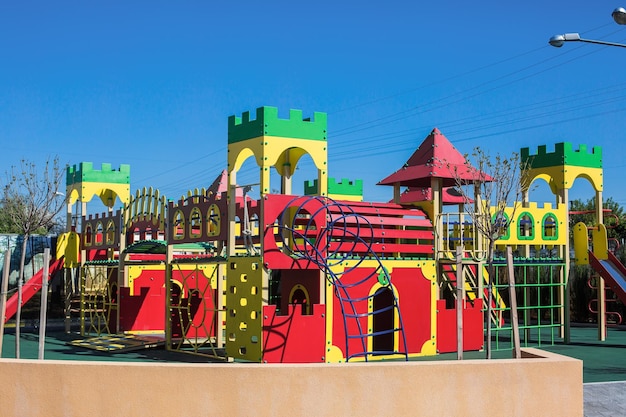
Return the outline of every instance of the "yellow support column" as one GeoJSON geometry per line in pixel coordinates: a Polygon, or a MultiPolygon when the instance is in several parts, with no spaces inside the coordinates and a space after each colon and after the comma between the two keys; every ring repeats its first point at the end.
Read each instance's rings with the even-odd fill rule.
{"type": "MultiPolygon", "coordinates": [[[[598,259],[605,259],[608,257],[607,253],[607,246],[606,229],[603,224],[603,210],[602,191],[597,189],[596,194],[596,220],[597,228],[594,232],[593,236],[594,248],[594,253],[604,257],[598,259]],[[600,247],[596,253],[596,241],[600,247]]],[[[602,341],[606,340],[606,295],[604,279],[598,274],[596,274],[597,278],[598,306],[598,340],[602,341]]]]}

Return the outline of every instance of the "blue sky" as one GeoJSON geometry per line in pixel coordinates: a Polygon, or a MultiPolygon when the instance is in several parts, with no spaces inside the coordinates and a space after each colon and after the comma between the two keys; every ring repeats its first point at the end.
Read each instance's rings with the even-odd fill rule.
{"type": "MultiPolygon", "coordinates": [[[[56,154],[64,164],[93,163],[131,164],[131,190],[151,185],[172,199],[191,188],[208,186],[226,165],[227,117],[265,105],[276,106],[285,118],[292,107],[309,116],[315,111],[328,112],[329,175],[338,178],[363,179],[366,201],[386,201],[392,197],[392,189],[374,184],[400,167],[435,126],[463,153],[478,146],[503,154],[564,141],[604,148],[605,194],[626,206],[626,192],[622,185],[626,163],[625,148],[626,104],[626,49],[571,43],[558,49],[547,45],[551,35],[575,31],[587,38],[626,42],[626,28],[613,23],[611,11],[622,4],[602,0],[558,2],[538,1],[450,1],[422,2],[390,0],[383,2],[326,1],[308,2],[284,1],[131,1],[86,2],[61,0],[53,2],[41,1],[1,2],[0,8],[0,173],[23,158],[39,163],[56,154]]],[[[578,179],[571,193],[572,198],[593,198],[592,186],[578,179]]],[[[304,160],[294,179],[297,185],[314,176],[310,160],[304,160]]],[[[239,176],[240,183],[256,182],[256,170],[251,159],[239,176]]]]}

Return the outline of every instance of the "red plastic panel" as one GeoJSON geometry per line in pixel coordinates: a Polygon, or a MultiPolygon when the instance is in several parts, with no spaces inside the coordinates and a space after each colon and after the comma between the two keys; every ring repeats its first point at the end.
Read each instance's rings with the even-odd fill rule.
{"type": "MultiPolygon", "coordinates": [[[[431,300],[432,281],[424,277],[421,268],[391,268],[391,283],[396,289],[405,337],[407,342],[406,351],[410,354],[421,353],[423,345],[430,340],[434,330],[431,325],[431,318],[435,312],[431,300]]],[[[333,303],[333,344],[341,349],[345,357],[346,349],[345,342],[346,338],[340,300],[334,296],[333,303]]],[[[373,268],[359,268],[341,276],[342,284],[349,285],[359,281],[372,274],[376,269],[373,268]]],[[[347,319],[348,333],[354,335],[367,332],[368,326],[368,318],[364,316],[359,319],[347,319]]],[[[364,298],[370,293],[371,287],[377,283],[376,279],[366,281],[368,285],[355,286],[348,289],[349,297],[353,299],[364,298]]],[[[349,354],[364,351],[361,340],[353,337],[349,342],[349,354]]],[[[353,303],[357,314],[366,314],[368,310],[368,303],[365,299],[361,302],[353,303]]],[[[348,303],[344,303],[344,309],[351,312],[352,306],[348,303]]],[[[398,351],[405,350],[400,336],[398,351]]]]}
{"type": "Polygon", "coordinates": [[[270,363],[311,363],[324,362],[325,334],[325,320],[324,316],[325,305],[313,304],[313,315],[302,315],[300,306],[289,306],[287,315],[276,315],[276,306],[272,305],[263,307],[263,361],[270,363]]]}
{"type": "MultiPolygon", "coordinates": [[[[473,351],[483,349],[483,325],[484,321],[482,311],[482,300],[476,300],[473,306],[466,304],[463,313],[463,351],[473,351]]],[[[439,353],[448,353],[457,351],[457,322],[456,317],[457,313],[456,309],[446,309],[446,304],[445,300],[437,300],[438,311],[437,318],[437,349],[439,353]]]]}
{"type": "Polygon", "coordinates": [[[431,319],[436,312],[432,300],[432,296],[433,282],[425,277],[421,268],[393,268],[391,271],[391,283],[398,290],[399,305],[403,320],[409,353],[421,353],[422,348],[425,343],[431,340],[431,337],[434,332],[431,319]]]}
{"type": "Polygon", "coordinates": [[[281,251],[284,230],[280,227],[274,227],[279,223],[295,220],[296,249],[302,251],[312,251],[311,244],[316,244],[321,258],[325,257],[329,251],[336,255],[366,254],[370,255],[412,257],[432,256],[434,240],[432,224],[420,209],[408,209],[396,204],[386,203],[366,203],[328,200],[328,205],[324,206],[324,198],[284,196],[286,195],[267,195],[264,201],[264,224],[265,229],[264,248],[264,258],[269,268],[276,269],[284,269],[293,268],[302,269],[311,267],[306,261],[294,259],[281,251]],[[286,219],[279,219],[287,207],[293,207],[294,213],[286,219]],[[334,221],[330,234],[326,234],[327,221],[334,221]],[[325,242],[319,240],[320,234],[325,242]]]}
{"type": "MultiPolygon", "coordinates": [[[[264,251],[263,258],[267,268],[274,269],[319,269],[319,267],[306,260],[300,259],[295,259],[282,251],[282,230],[275,225],[287,207],[294,207],[294,211],[301,206],[303,210],[302,213],[316,214],[313,218],[305,219],[302,217],[296,220],[300,223],[306,222],[309,226],[310,233],[306,235],[310,242],[315,242],[318,234],[326,225],[326,218],[321,201],[310,197],[299,197],[287,195],[266,195],[263,202],[264,206],[264,216],[262,225],[265,229],[263,247],[264,251]]],[[[283,219],[283,222],[292,220],[290,219],[283,219]]],[[[310,251],[311,246],[307,247],[310,251]]]]}
{"type": "Polygon", "coordinates": [[[434,237],[432,223],[420,209],[408,209],[400,205],[389,203],[366,203],[338,202],[338,204],[327,206],[331,213],[330,218],[333,223],[332,234],[331,252],[349,253],[356,252],[360,254],[375,253],[380,256],[411,257],[431,256],[434,250],[434,237]],[[359,245],[352,247],[351,242],[359,240],[359,245]]]}
{"type": "Polygon", "coordinates": [[[164,330],[165,326],[165,288],[161,287],[153,286],[151,287],[142,287],[135,290],[135,295],[130,296],[130,288],[126,287],[122,287],[119,292],[120,296],[119,304],[120,314],[120,331],[152,331],[159,332],[164,330]]]}
{"type": "MultiPolygon", "coordinates": [[[[151,331],[160,332],[165,330],[166,307],[165,270],[159,270],[145,269],[138,277],[133,280],[133,295],[130,295],[130,288],[124,287],[120,289],[120,317],[121,331],[151,331]]],[[[209,279],[200,272],[195,270],[173,270],[172,275],[173,281],[184,282],[181,275],[185,275],[185,286],[179,294],[173,294],[172,303],[177,306],[189,307],[190,317],[180,317],[178,313],[179,309],[175,309],[172,319],[172,337],[180,337],[183,327],[190,325],[186,337],[191,338],[198,337],[215,336],[216,326],[211,321],[215,320],[214,311],[215,290],[210,289],[209,279]]]]}

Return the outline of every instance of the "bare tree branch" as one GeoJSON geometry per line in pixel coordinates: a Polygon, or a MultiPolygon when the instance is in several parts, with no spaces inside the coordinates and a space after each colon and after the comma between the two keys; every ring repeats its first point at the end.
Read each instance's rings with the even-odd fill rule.
{"type": "Polygon", "coordinates": [[[24,270],[27,244],[30,236],[34,234],[48,233],[55,224],[55,218],[65,206],[65,199],[60,191],[63,183],[65,169],[59,165],[58,157],[46,160],[45,165],[39,169],[35,163],[26,160],[22,160],[19,167],[13,166],[7,175],[2,202],[2,209],[4,213],[23,236],[18,283],[18,306],[16,314],[16,358],[20,358],[20,329],[22,302],[22,292],[24,281],[24,270]]]}
{"type": "Polygon", "coordinates": [[[493,264],[496,242],[506,234],[515,216],[515,212],[530,184],[529,169],[530,161],[522,162],[518,153],[513,153],[509,158],[498,154],[492,159],[487,152],[477,147],[471,155],[475,162],[475,167],[471,164],[469,156],[465,156],[465,172],[461,173],[457,166],[451,167],[457,188],[464,202],[464,210],[470,217],[477,234],[487,242],[486,256],[488,275],[487,330],[486,343],[487,358],[491,358],[491,314],[493,293],[492,288],[495,272],[493,264]],[[509,215],[505,213],[510,206],[509,215]]]}

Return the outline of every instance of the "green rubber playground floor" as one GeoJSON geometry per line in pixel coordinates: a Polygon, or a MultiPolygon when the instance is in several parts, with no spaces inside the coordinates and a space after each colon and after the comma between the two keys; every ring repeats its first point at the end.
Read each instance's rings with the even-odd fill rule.
{"type": "MultiPolygon", "coordinates": [[[[626,326],[608,327],[606,341],[598,341],[598,327],[587,325],[572,325],[571,330],[571,338],[570,343],[566,344],[561,341],[557,341],[553,344],[543,343],[539,346],[528,343],[528,347],[532,347],[578,359],[583,361],[583,383],[619,381],[626,381],[626,326]]],[[[492,358],[497,359],[512,358],[512,350],[493,350],[492,358]]],[[[432,357],[428,357],[421,360],[456,360],[456,353],[448,353],[432,357]]],[[[485,359],[485,351],[464,352],[464,359],[485,359]]]]}
{"type": "Polygon", "coordinates": [[[598,327],[571,327],[571,340],[569,344],[559,343],[552,346],[540,346],[544,350],[579,359],[583,361],[583,383],[618,381],[626,381],[626,326],[608,328],[605,341],[598,341],[598,327]]]}
{"type": "MultiPolygon", "coordinates": [[[[62,326],[56,326],[52,329],[47,331],[44,349],[44,359],[53,360],[115,361],[120,362],[144,362],[148,361],[159,362],[170,362],[203,363],[217,361],[210,358],[180,352],[168,351],[162,347],[145,349],[125,353],[103,352],[67,344],[72,341],[86,339],[93,336],[81,336],[78,332],[66,333],[62,330],[62,326]]],[[[39,350],[39,337],[38,330],[26,327],[21,330],[20,345],[20,359],[37,359],[39,350]]],[[[7,328],[5,332],[2,345],[1,358],[15,358],[15,328],[7,328]]]]}
{"type": "MultiPolygon", "coordinates": [[[[626,326],[608,328],[606,341],[598,341],[598,328],[591,326],[572,326],[571,331],[571,343],[567,344],[560,342],[550,346],[543,343],[539,348],[548,351],[583,360],[583,383],[594,382],[626,381],[626,326]]],[[[177,352],[168,351],[162,347],[147,349],[124,353],[100,352],[80,347],[68,345],[67,342],[78,339],[85,339],[76,333],[67,334],[58,328],[47,331],[44,359],[55,360],[75,360],[133,362],[169,362],[204,363],[217,361],[207,357],[177,352]]],[[[21,359],[37,359],[39,338],[34,329],[23,328],[20,340],[21,359]]],[[[15,340],[14,329],[5,329],[2,350],[2,358],[15,358],[15,340]]],[[[456,352],[430,357],[425,357],[417,360],[456,360],[456,352]]],[[[511,350],[492,351],[492,359],[511,358],[511,350]]],[[[485,359],[485,352],[464,352],[464,359],[485,359]]]]}

